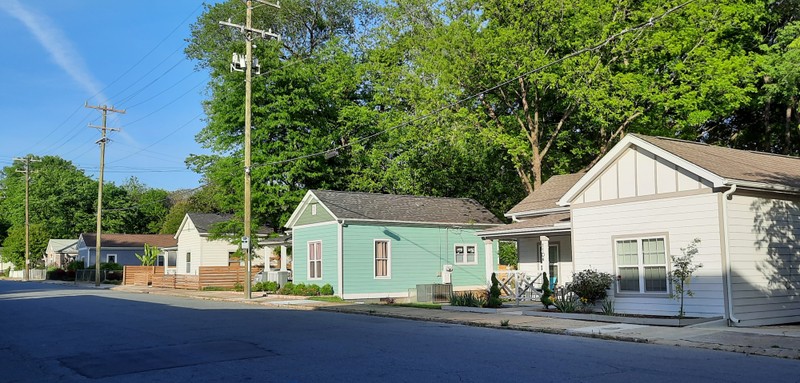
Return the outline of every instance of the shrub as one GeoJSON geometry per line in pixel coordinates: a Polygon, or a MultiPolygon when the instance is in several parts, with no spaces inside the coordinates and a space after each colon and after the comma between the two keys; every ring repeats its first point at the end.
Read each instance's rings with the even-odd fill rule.
{"type": "Polygon", "coordinates": [[[65,270],[58,268],[54,269],[56,270],[48,271],[47,274],[47,279],[50,280],[64,280],[66,276],[67,272],[65,270]]]}
{"type": "Polygon", "coordinates": [[[540,300],[547,310],[551,304],[552,306],[554,302],[553,292],[550,287],[550,282],[546,272],[543,273],[542,292],[540,300]]]}
{"type": "Polygon", "coordinates": [[[576,311],[578,305],[574,295],[561,289],[560,288],[561,293],[557,295],[553,303],[557,310],[561,312],[568,313],[572,313],[576,311]]]}
{"type": "Polygon", "coordinates": [[[478,296],[472,292],[468,291],[460,294],[452,294],[450,298],[450,304],[453,306],[476,307],[482,307],[486,305],[486,300],[478,296]]]}
{"type": "Polygon", "coordinates": [[[289,294],[294,295],[306,295],[307,289],[306,285],[304,283],[300,283],[295,285],[291,293],[289,294]]]}
{"type": "Polygon", "coordinates": [[[288,282],[278,290],[278,293],[284,295],[292,295],[294,291],[294,285],[292,282],[288,282]]]}
{"type": "Polygon", "coordinates": [[[488,300],[485,307],[493,308],[497,308],[502,306],[502,302],[500,298],[500,293],[499,282],[497,278],[495,273],[492,273],[491,278],[491,282],[492,284],[489,291],[489,295],[488,300]]]}
{"type": "Polygon", "coordinates": [[[273,281],[267,281],[265,282],[259,282],[254,285],[254,290],[257,291],[268,292],[272,293],[276,292],[279,288],[278,283],[273,281]]]}
{"type": "Polygon", "coordinates": [[[238,282],[236,282],[233,287],[234,291],[238,292],[242,292],[244,290],[243,287],[242,283],[238,282]]]}
{"type": "Polygon", "coordinates": [[[321,287],[315,284],[312,284],[307,286],[305,295],[310,296],[320,296],[321,287]]]}
{"type": "Polygon", "coordinates": [[[117,263],[100,263],[100,270],[111,270],[120,271],[125,270],[123,266],[117,263]]]}
{"type": "Polygon", "coordinates": [[[607,298],[603,300],[601,308],[601,312],[603,315],[607,315],[611,316],[615,315],[614,301],[611,299],[607,298]]]}
{"type": "Polygon", "coordinates": [[[74,260],[76,261],[72,261],[67,264],[66,270],[69,271],[73,272],[73,279],[74,277],[74,272],[77,270],[81,270],[85,268],[83,263],[82,261],[74,260]]]}
{"type": "Polygon", "coordinates": [[[324,284],[320,289],[320,294],[324,296],[327,296],[335,294],[334,293],[333,287],[329,284],[324,284]]]}
{"type": "Polygon", "coordinates": [[[573,273],[573,278],[572,282],[567,284],[567,290],[575,294],[584,301],[587,305],[593,305],[598,301],[607,298],[607,289],[610,289],[613,282],[613,278],[610,274],[593,270],[585,270],[577,273],[573,273]]]}
{"type": "Polygon", "coordinates": [[[678,316],[682,318],[685,314],[684,307],[684,297],[688,295],[690,297],[694,296],[694,292],[685,287],[691,280],[693,273],[704,266],[701,264],[693,264],[693,257],[698,254],[698,244],[702,241],[696,237],[686,248],[681,248],[683,256],[671,255],[673,269],[669,274],[669,280],[673,283],[674,291],[671,297],[679,301],[680,305],[678,316]]]}

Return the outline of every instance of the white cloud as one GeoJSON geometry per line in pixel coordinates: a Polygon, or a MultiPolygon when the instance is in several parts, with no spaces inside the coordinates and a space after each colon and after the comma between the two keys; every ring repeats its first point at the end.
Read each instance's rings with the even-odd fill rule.
{"type": "Polygon", "coordinates": [[[72,79],[103,104],[107,104],[107,99],[101,92],[101,87],[88,70],[83,59],[72,44],[47,16],[25,7],[16,0],[2,0],[0,4],[1,9],[21,22],[46,50],[52,58],[72,79]]]}

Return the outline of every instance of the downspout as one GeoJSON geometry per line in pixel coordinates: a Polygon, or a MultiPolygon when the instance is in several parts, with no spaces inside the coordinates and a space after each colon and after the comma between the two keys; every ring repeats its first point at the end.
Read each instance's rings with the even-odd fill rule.
{"type": "Polygon", "coordinates": [[[733,184],[730,189],[722,194],[723,198],[722,204],[723,214],[723,230],[725,238],[724,247],[725,247],[726,263],[726,284],[728,297],[727,301],[728,305],[727,309],[729,322],[736,323],[741,321],[734,316],[733,308],[734,310],[733,300],[732,281],[732,268],[730,248],[729,223],[728,220],[728,205],[727,201],[732,198],[732,194],[736,191],[737,185],[733,184]]]}
{"type": "Polygon", "coordinates": [[[337,266],[338,276],[337,287],[340,297],[344,300],[344,293],[343,289],[344,283],[343,279],[344,277],[343,254],[343,234],[344,220],[338,220],[337,223],[338,228],[337,229],[338,244],[337,247],[337,266]]]}

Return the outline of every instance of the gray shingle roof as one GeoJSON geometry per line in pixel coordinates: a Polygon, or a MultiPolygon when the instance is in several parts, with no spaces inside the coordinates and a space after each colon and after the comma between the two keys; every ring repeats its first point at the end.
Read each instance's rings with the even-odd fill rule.
{"type": "Polygon", "coordinates": [[[726,179],[761,183],[782,185],[793,188],[800,188],[800,158],[795,157],[735,149],[688,141],[667,138],[638,135],[634,136],[669,152],[683,159],[726,179]]]}
{"type": "Polygon", "coordinates": [[[519,213],[558,208],[557,201],[586,173],[577,173],[573,174],[561,175],[552,176],[537,189],[516,205],[505,214],[511,215],[519,213]]]}
{"type": "Polygon", "coordinates": [[[188,215],[197,230],[199,234],[208,234],[212,226],[217,223],[231,220],[234,216],[230,214],[200,213],[191,212],[188,215]]]}
{"type": "MultiPolygon", "coordinates": [[[[166,234],[124,234],[102,233],[101,238],[101,247],[142,247],[146,244],[158,247],[171,247],[177,245],[177,241],[172,235],[166,234]]],[[[93,247],[96,242],[96,233],[83,233],[81,235],[85,244],[89,247],[93,247]]]]}
{"type": "Polygon", "coordinates": [[[387,221],[441,223],[480,224],[501,224],[500,220],[475,200],[464,198],[450,198],[351,192],[312,190],[311,192],[339,219],[357,219],[387,221]]]}

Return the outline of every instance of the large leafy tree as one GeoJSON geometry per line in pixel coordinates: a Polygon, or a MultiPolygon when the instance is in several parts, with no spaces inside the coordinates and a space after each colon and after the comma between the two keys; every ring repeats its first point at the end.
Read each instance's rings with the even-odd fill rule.
{"type": "MultiPolygon", "coordinates": [[[[359,78],[360,51],[354,39],[358,20],[368,16],[368,7],[356,0],[337,0],[329,1],[291,0],[282,2],[280,11],[265,6],[254,10],[254,28],[271,29],[282,35],[282,41],[255,41],[254,55],[259,59],[261,75],[254,77],[253,86],[252,176],[253,224],[280,227],[308,188],[343,189],[352,153],[343,149],[334,156],[311,156],[296,160],[344,143],[369,131],[371,122],[369,113],[360,113],[368,95],[359,78]]],[[[216,185],[216,202],[224,211],[241,212],[243,181],[244,73],[229,71],[231,53],[244,53],[243,37],[235,31],[220,28],[217,21],[229,19],[244,24],[245,9],[240,1],[230,1],[209,6],[193,27],[187,56],[198,61],[200,67],[208,69],[212,78],[208,88],[211,97],[204,104],[209,123],[197,136],[198,141],[215,154],[189,157],[188,164],[205,177],[206,182],[216,185]]]]}
{"type": "MultiPolygon", "coordinates": [[[[400,1],[388,5],[384,41],[399,47],[384,77],[395,77],[405,84],[419,79],[428,89],[435,88],[445,100],[453,101],[475,121],[488,143],[505,150],[526,190],[530,192],[551,174],[576,171],[597,159],[627,131],[694,138],[696,129],[713,117],[726,116],[751,98],[753,70],[747,50],[763,14],[763,6],[745,1],[696,1],[673,10],[677,2],[635,1],[609,2],[594,0],[577,1],[457,0],[436,2],[400,1]]],[[[430,102],[430,96],[410,93],[405,102],[413,109],[430,102]]]]}

